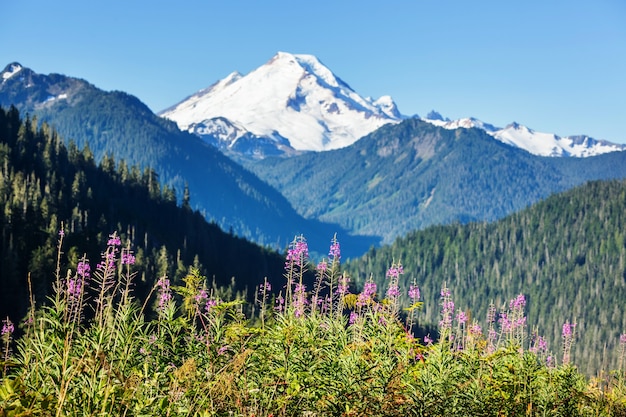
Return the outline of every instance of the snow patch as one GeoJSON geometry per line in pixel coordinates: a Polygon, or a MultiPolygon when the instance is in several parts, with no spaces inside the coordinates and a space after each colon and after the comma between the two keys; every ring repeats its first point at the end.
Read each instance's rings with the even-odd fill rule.
{"type": "Polygon", "coordinates": [[[598,155],[610,152],[626,150],[626,145],[620,145],[605,141],[600,141],[584,136],[560,137],[556,134],[539,132],[514,122],[502,129],[473,118],[463,118],[455,120],[444,119],[441,115],[433,111],[428,115],[433,118],[425,118],[421,120],[446,129],[471,128],[479,128],[500,141],[511,146],[523,149],[535,155],[551,157],[585,157],[598,155]]]}
{"type": "Polygon", "coordinates": [[[23,68],[20,64],[14,63],[12,64],[11,64],[3,71],[2,76],[3,82],[4,82],[15,75],[20,72],[23,68]]]}

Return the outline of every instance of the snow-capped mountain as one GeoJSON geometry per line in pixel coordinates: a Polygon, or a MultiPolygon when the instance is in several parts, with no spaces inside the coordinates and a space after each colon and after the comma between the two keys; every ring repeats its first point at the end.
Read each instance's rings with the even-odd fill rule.
{"type": "Polygon", "coordinates": [[[12,77],[24,68],[18,63],[14,62],[14,63],[9,64],[2,73],[2,83],[3,83],[8,79],[12,77]]]}
{"type": "Polygon", "coordinates": [[[463,118],[455,120],[445,119],[435,112],[430,112],[423,120],[446,129],[469,128],[480,128],[498,140],[509,145],[523,149],[535,155],[555,157],[585,157],[598,155],[610,152],[626,150],[626,145],[612,143],[607,141],[594,139],[584,135],[561,137],[556,134],[537,132],[527,127],[514,122],[503,128],[499,128],[474,118],[463,118]]]}
{"type": "MultiPolygon", "coordinates": [[[[342,148],[350,145],[363,136],[388,123],[396,123],[405,119],[390,96],[384,96],[376,100],[360,96],[314,56],[279,52],[265,64],[246,75],[235,72],[158,114],[175,121],[181,129],[195,134],[221,149],[247,158],[260,159],[270,155],[292,155],[305,151],[321,151],[342,148]]],[[[474,118],[449,120],[432,111],[423,120],[447,129],[479,127],[499,141],[540,156],[565,157],[584,157],[625,150],[626,146],[592,138],[584,135],[563,137],[550,133],[537,132],[525,126],[516,123],[500,128],[474,118]]]]}
{"type": "Polygon", "coordinates": [[[250,156],[262,157],[271,149],[267,146],[274,144],[276,153],[288,153],[296,151],[320,151],[345,147],[385,124],[399,122],[403,118],[390,96],[384,96],[376,100],[363,98],[312,55],[296,55],[280,51],[265,64],[246,75],[235,72],[158,114],[176,122],[180,128],[194,133],[224,149],[245,148],[250,156]],[[249,140],[245,146],[236,143],[242,139],[263,138],[263,149],[255,148],[260,142],[249,140]]]}

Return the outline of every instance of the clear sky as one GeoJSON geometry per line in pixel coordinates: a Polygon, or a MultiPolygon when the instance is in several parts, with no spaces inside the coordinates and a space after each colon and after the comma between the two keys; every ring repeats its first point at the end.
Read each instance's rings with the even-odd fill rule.
{"type": "Polygon", "coordinates": [[[538,131],[564,135],[581,134],[626,144],[626,0],[575,0],[473,1],[463,0],[361,1],[334,0],[299,1],[125,0],[91,1],[60,0],[0,1],[0,69],[14,60],[39,73],[60,73],[85,79],[103,90],[121,90],[136,95],[156,113],[235,71],[246,73],[265,63],[278,51],[314,55],[362,96],[392,95],[402,114],[424,116],[433,109],[452,119],[472,116],[502,128],[514,120],[538,131]]]}

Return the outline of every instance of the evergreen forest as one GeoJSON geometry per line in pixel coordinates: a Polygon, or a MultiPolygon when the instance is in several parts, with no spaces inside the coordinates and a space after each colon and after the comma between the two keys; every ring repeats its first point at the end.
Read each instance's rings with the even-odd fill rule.
{"type": "Polygon", "coordinates": [[[361,258],[349,262],[345,267],[359,287],[372,275],[379,278],[378,285],[383,284],[384,270],[395,261],[404,264],[404,285],[419,285],[424,302],[420,325],[437,325],[440,319],[439,309],[440,289],[447,285],[457,306],[470,317],[485,325],[490,305],[500,310],[512,299],[521,293],[527,298],[528,338],[539,335],[545,339],[556,355],[560,354],[562,325],[567,321],[576,322],[577,342],[573,349],[573,359],[582,371],[591,375],[617,366],[605,353],[614,351],[619,344],[619,335],[626,330],[626,210],[626,180],[591,181],[564,193],[555,194],[528,208],[495,222],[481,222],[435,226],[411,233],[388,246],[372,249],[361,258]]]}
{"type": "Polygon", "coordinates": [[[161,183],[159,175],[150,168],[142,169],[106,154],[98,164],[89,146],[79,148],[71,141],[67,147],[59,135],[46,123],[39,124],[35,117],[22,119],[15,107],[5,110],[0,108],[0,216],[2,230],[0,236],[0,317],[11,317],[15,322],[25,316],[29,303],[29,286],[38,304],[45,302],[52,288],[57,258],[57,247],[60,230],[64,232],[63,267],[75,270],[79,262],[86,260],[92,262],[92,270],[99,258],[102,245],[115,232],[125,244],[130,242],[136,261],[135,265],[138,278],[135,282],[135,291],[140,298],[145,297],[159,277],[167,276],[176,284],[187,274],[190,266],[196,267],[219,287],[231,287],[232,292],[251,290],[267,276],[281,276],[284,261],[275,250],[262,247],[223,231],[214,223],[207,222],[201,213],[191,209],[189,189],[177,190],[161,183]]]}
{"type": "Polygon", "coordinates": [[[338,238],[329,238],[328,256],[311,259],[306,237],[295,237],[284,256],[225,232],[192,209],[188,186],[181,192],[162,184],[156,171],[127,164],[107,154],[97,164],[90,147],[64,143],[54,129],[11,108],[0,111],[0,194],[2,225],[0,248],[0,415],[251,416],[503,416],[626,416],[626,338],[623,305],[626,276],[624,218],[626,180],[594,181],[561,194],[493,223],[454,224],[417,231],[346,263],[338,238]]]}
{"type": "Polygon", "coordinates": [[[478,128],[447,130],[414,117],[397,124],[387,124],[345,148],[321,152],[313,152],[287,158],[269,158],[259,161],[247,161],[246,166],[282,193],[303,216],[337,224],[354,233],[381,237],[385,245],[412,231],[439,224],[493,221],[523,209],[553,194],[593,180],[626,178],[626,152],[616,152],[585,158],[560,158],[540,157],[502,143],[478,128]]]}

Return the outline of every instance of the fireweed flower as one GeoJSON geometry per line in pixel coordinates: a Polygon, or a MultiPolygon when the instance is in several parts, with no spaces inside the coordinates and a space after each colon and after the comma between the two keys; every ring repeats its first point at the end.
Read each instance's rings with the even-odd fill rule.
{"type": "Polygon", "coordinates": [[[136,260],[135,256],[129,251],[123,251],[121,258],[121,264],[124,265],[124,264],[129,265],[134,265],[136,260]]]}
{"type": "Polygon", "coordinates": [[[547,343],[544,337],[540,336],[538,338],[537,345],[539,350],[543,352],[547,352],[548,346],[547,348],[547,343]]]}
{"type": "Polygon", "coordinates": [[[107,246],[119,246],[121,245],[121,241],[119,237],[114,233],[115,234],[110,235],[110,237],[107,243],[107,246]]]}
{"type": "Polygon", "coordinates": [[[504,333],[509,333],[511,332],[513,328],[513,324],[506,313],[505,314],[504,312],[500,314],[499,324],[500,322],[501,331],[504,333]]]}
{"type": "Polygon", "coordinates": [[[0,334],[3,344],[4,351],[2,359],[3,359],[5,363],[3,371],[3,377],[7,371],[7,363],[6,363],[9,358],[11,352],[10,343],[11,345],[12,334],[14,333],[15,329],[14,325],[8,317],[2,321],[2,328],[0,334]]]}
{"type": "Polygon", "coordinates": [[[391,285],[387,290],[386,294],[388,298],[395,298],[399,296],[400,294],[399,288],[398,285],[391,285]]]}
{"type": "Polygon", "coordinates": [[[547,343],[544,337],[540,336],[535,333],[534,335],[533,333],[532,344],[530,348],[529,347],[530,352],[537,354],[539,354],[547,352],[547,343]]]}
{"type": "Polygon", "coordinates": [[[562,331],[563,338],[567,338],[571,337],[573,333],[573,329],[575,325],[576,324],[570,324],[569,321],[567,321],[563,324],[562,331]]]}
{"type": "Polygon", "coordinates": [[[349,324],[352,325],[356,322],[358,318],[358,314],[354,311],[353,310],[350,314],[349,319],[349,324]]]}
{"type": "Polygon", "coordinates": [[[103,254],[103,261],[96,265],[97,269],[102,270],[111,269],[115,269],[115,253],[113,250],[109,249],[108,251],[103,254]]]}
{"type": "Polygon", "coordinates": [[[411,285],[408,291],[408,295],[412,301],[414,303],[418,301],[421,297],[419,286],[411,285]]]}
{"type": "Polygon", "coordinates": [[[294,291],[294,301],[293,306],[295,310],[294,311],[295,316],[299,318],[303,316],[308,301],[306,297],[306,286],[303,284],[296,284],[294,291]]]}
{"type": "Polygon", "coordinates": [[[377,288],[376,284],[372,280],[365,283],[363,290],[359,295],[357,301],[357,306],[362,306],[368,304],[372,299],[376,292],[377,288]]]}
{"type": "Polygon", "coordinates": [[[319,262],[316,268],[318,272],[322,274],[326,272],[328,267],[327,261],[323,260],[319,262]]]}
{"type": "Polygon", "coordinates": [[[427,345],[431,345],[433,343],[433,339],[429,336],[431,335],[427,335],[425,336],[424,337],[424,343],[427,345]]]}
{"type": "Polygon", "coordinates": [[[525,307],[526,303],[525,297],[522,293],[516,297],[517,298],[511,300],[509,304],[510,309],[513,310],[523,309],[525,307]]]}
{"type": "Polygon", "coordinates": [[[345,296],[345,295],[349,294],[349,286],[350,278],[345,274],[343,274],[341,279],[337,286],[337,294],[345,296]]]}
{"type": "Polygon", "coordinates": [[[83,288],[83,281],[78,279],[71,278],[67,280],[67,293],[70,299],[77,299],[81,296],[83,288]]]}
{"type": "Polygon", "coordinates": [[[388,270],[386,274],[387,278],[394,279],[392,278],[398,279],[400,275],[404,274],[403,267],[399,262],[397,265],[393,264],[392,265],[388,270]]]}
{"type": "Polygon", "coordinates": [[[474,323],[469,329],[470,334],[473,335],[480,336],[482,333],[482,328],[476,323],[474,323]]]}
{"type": "Polygon", "coordinates": [[[166,306],[172,298],[172,295],[170,287],[170,281],[165,277],[163,277],[158,280],[157,285],[159,287],[158,302],[158,311],[161,312],[165,311],[166,306]]]}
{"type": "Polygon", "coordinates": [[[569,364],[571,357],[571,349],[574,343],[574,332],[576,323],[570,323],[569,320],[564,323],[562,328],[563,348],[563,364],[569,364]]]}
{"type": "Polygon", "coordinates": [[[294,264],[302,268],[309,256],[308,245],[302,236],[290,244],[287,255],[286,269],[290,269],[291,265],[294,264]]]}
{"type": "Polygon", "coordinates": [[[206,300],[208,299],[208,295],[206,290],[205,289],[201,289],[195,296],[194,298],[197,305],[201,304],[206,300]]]}
{"type": "Polygon", "coordinates": [[[7,317],[8,318],[2,321],[2,325],[1,336],[4,338],[10,338],[13,333],[14,333],[15,329],[14,325],[11,320],[7,317]]]}
{"type": "Polygon", "coordinates": [[[329,254],[330,258],[333,260],[338,260],[341,258],[341,254],[340,245],[338,241],[337,242],[336,237],[334,237],[330,247],[329,254]]]}
{"type": "Polygon", "coordinates": [[[456,319],[460,325],[465,324],[467,320],[467,317],[464,311],[462,311],[462,310],[458,312],[456,316],[456,319]]]}
{"type": "Polygon", "coordinates": [[[494,327],[496,322],[496,309],[494,303],[490,302],[487,314],[487,321],[488,325],[487,334],[487,352],[492,354],[495,350],[495,346],[497,337],[497,333],[494,327]]]}
{"type": "Polygon", "coordinates": [[[216,306],[219,304],[219,300],[211,298],[207,300],[205,306],[205,311],[208,313],[216,306]]]}
{"type": "Polygon", "coordinates": [[[90,277],[90,273],[91,269],[89,263],[85,261],[80,261],[77,266],[77,274],[83,278],[85,279],[90,277]]]}
{"type": "Polygon", "coordinates": [[[441,330],[442,338],[445,338],[445,334],[450,336],[452,323],[452,318],[454,314],[455,305],[451,298],[450,292],[444,282],[444,286],[441,291],[441,298],[442,296],[441,305],[441,314],[442,318],[439,324],[441,330]]]}
{"type": "Polygon", "coordinates": [[[284,310],[284,306],[285,300],[281,293],[278,297],[277,297],[275,302],[276,304],[275,310],[279,312],[285,311],[284,310]]]}

